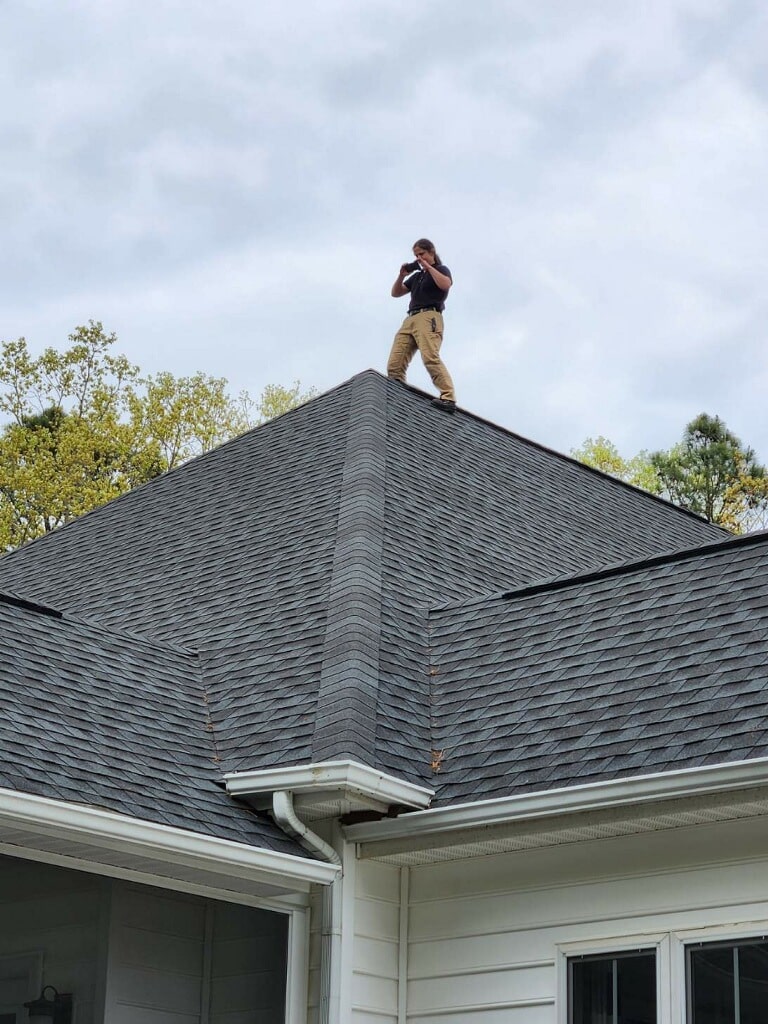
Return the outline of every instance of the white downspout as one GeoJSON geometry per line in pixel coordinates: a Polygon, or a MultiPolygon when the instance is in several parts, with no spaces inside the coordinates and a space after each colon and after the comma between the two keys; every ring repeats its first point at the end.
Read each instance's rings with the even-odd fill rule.
{"type": "Polygon", "coordinates": [[[342,891],[342,860],[334,848],[311,830],[297,817],[293,804],[293,793],[287,790],[274,792],[272,798],[272,809],[274,820],[288,833],[295,836],[304,847],[318,854],[325,860],[338,866],[339,870],[331,884],[322,888],[320,989],[319,1024],[340,1024],[340,971],[342,891]]]}

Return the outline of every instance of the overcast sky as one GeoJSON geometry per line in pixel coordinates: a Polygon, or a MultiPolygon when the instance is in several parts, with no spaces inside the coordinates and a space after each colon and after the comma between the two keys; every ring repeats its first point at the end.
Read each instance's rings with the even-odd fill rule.
{"type": "MultiPolygon", "coordinates": [[[[407,304],[388,295],[398,268],[419,236],[432,238],[455,279],[447,307],[443,357],[456,382],[459,405],[563,452],[600,433],[614,440],[624,454],[675,443],[688,420],[701,411],[717,414],[768,462],[768,257],[768,4],[746,0],[303,0],[288,4],[255,0],[0,0],[0,232],[1,339],[25,336],[33,350],[64,345],[75,326],[94,318],[119,335],[120,349],[146,371],[207,372],[257,395],[266,383],[301,382],[325,390],[369,366],[382,370],[407,304]]],[[[409,382],[431,389],[422,366],[414,364],[409,382]]]]}

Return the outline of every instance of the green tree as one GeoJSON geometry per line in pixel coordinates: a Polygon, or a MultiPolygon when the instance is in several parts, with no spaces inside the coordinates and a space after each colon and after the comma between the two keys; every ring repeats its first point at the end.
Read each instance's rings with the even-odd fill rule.
{"type": "Polygon", "coordinates": [[[687,425],[681,442],[669,449],[650,453],[642,451],[630,459],[623,458],[614,444],[605,437],[587,438],[580,448],[570,450],[572,455],[584,463],[652,493],[661,495],[676,504],[737,533],[768,527],[768,471],[756,460],[755,453],[730,431],[719,417],[702,413],[687,425]]]}
{"type": "Polygon", "coordinates": [[[678,505],[736,532],[742,532],[764,521],[768,504],[768,486],[765,467],[756,460],[755,453],[730,431],[719,417],[702,413],[686,426],[681,442],[666,451],[653,452],[650,458],[660,482],[662,493],[678,505]]]}
{"type": "Polygon", "coordinates": [[[614,444],[608,439],[602,436],[595,438],[587,438],[579,448],[571,450],[571,455],[583,463],[651,493],[659,493],[661,486],[648,453],[643,451],[628,459],[623,458],[614,444]]]}
{"type": "Polygon", "coordinates": [[[145,376],[124,356],[112,352],[116,336],[106,334],[100,323],[92,321],[69,335],[70,347],[62,353],[50,347],[36,358],[30,354],[25,339],[3,343],[0,352],[0,414],[9,419],[0,435],[0,551],[16,547],[59,526],[258,423],[293,408],[314,395],[313,389],[302,393],[298,381],[290,389],[270,384],[256,402],[243,391],[235,401],[228,396],[226,380],[199,374],[180,378],[166,372],[145,376]]]}

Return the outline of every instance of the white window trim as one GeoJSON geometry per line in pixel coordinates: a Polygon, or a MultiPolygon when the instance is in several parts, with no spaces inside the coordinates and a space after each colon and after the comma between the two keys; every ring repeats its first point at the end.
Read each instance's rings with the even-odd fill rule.
{"type": "Polygon", "coordinates": [[[687,1003],[686,953],[689,946],[700,943],[733,943],[768,936],[768,919],[761,919],[737,924],[728,924],[692,929],[679,930],[670,933],[671,989],[672,1000],[670,1018],[672,1024],[688,1024],[687,1003]]]}
{"type": "Polygon", "coordinates": [[[669,1020],[670,1001],[672,994],[672,983],[670,969],[670,936],[668,932],[650,933],[585,940],[558,944],[556,961],[557,979],[556,1016],[557,1024],[568,1024],[568,960],[577,956],[602,956],[609,957],[614,954],[643,949],[656,952],[657,1017],[660,1022],[669,1020]]]}

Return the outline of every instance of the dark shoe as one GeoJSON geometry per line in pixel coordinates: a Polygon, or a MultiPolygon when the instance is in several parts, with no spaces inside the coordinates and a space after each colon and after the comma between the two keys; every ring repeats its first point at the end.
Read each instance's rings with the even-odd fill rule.
{"type": "Polygon", "coordinates": [[[432,400],[432,405],[443,410],[445,412],[451,414],[455,413],[456,407],[456,402],[442,399],[443,398],[437,398],[432,400]]]}

